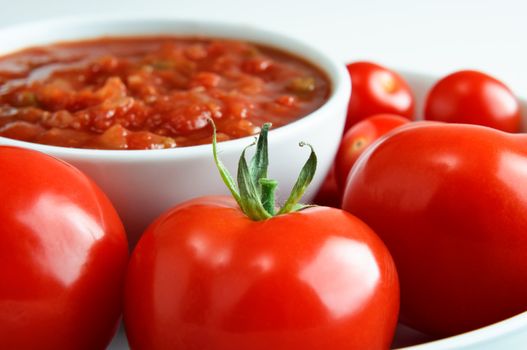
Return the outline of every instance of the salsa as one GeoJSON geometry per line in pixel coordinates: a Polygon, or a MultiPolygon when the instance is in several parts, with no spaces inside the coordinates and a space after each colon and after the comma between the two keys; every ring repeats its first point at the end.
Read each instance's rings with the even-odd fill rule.
{"type": "Polygon", "coordinates": [[[257,134],[263,122],[271,122],[277,128],[303,117],[318,108],[329,98],[330,86],[327,77],[315,66],[300,58],[279,50],[243,41],[203,38],[173,37],[150,37],[105,38],[30,48],[0,57],[0,136],[37,143],[68,147],[102,149],[160,149],[211,143],[211,129],[207,119],[214,119],[218,132],[218,140],[227,140],[257,134]]]}

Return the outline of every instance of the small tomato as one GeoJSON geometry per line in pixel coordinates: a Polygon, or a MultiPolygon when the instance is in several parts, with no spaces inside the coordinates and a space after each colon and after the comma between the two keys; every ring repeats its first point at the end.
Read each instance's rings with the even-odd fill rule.
{"type": "Polygon", "coordinates": [[[349,129],[354,124],[368,117],[376,114],[385,113],[395,114],[409,118],[413,117],[415,106],[414,97],[410,87],[403,78],[393,71],[389,69],[370,62],[357,62],[346,65],[352,81],[352,92],[349,105],[345,131],[349,129]]]}
{"type": "Polygon", "coordinates": [[[462,123],[482,125],[509,132],[519,132],[521,119],[519,102],[508,87],[498,80],[482,72],[466,70],[457,72],[447,76],[436,83],[428,94],[425,105],[425,119],[429,120],[456,123],[462,123]]]}
{"type": "Polygon", "coordinates": [[[346,184],[346,180],[351,169],[358,157],[362,154],[364,150],[376,140],[390,131],[405,124],[410,123],[408,119],[397,115],[387,114],[378,114],[365,119],[352,126],[345,134],[339,147],[335,160],[335,179],[340,193],[343,193],[346,184]]]}

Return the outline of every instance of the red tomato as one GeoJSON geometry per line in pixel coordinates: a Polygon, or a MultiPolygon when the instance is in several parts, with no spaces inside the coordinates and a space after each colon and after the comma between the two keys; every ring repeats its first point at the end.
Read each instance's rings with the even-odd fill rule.
{"type": "Polygon", "coordinates": [[[354,125],[345,133],[338,150],[335,161],[335,178],[340,193],[344,192],[347,177],[349,172],[359,156],[363,153],[364,150],[376,140],[390,131],[402,125],[409,123],[408,119],[397,115],[387,114],[378,114],[363,120],[354,125]]]}
{"type": "Polygon", "coordinates": [[[345,131],[349,129],[354,124],[374,114],[389,113],[400,115],[405,117],[412,118],[414,113],[415,104],[413,94],[409,86],[404,79],[394,72],[386,68],[370,62],[358,62],[346,65],[352,80],[352,92],[349,105],[345,131]]]}
{"type": "Polygon", "coordinates": [[[348,213],[334,208],[301,206],[297,202],[315,174],[316,158],[313,149],[287,201],[275,216],[274,191],[277,182],[267,178],[267,125],[262,127],[255,154],[248,167],[243,153],[240,161],[237,186],[217,158],[215,136],[213,142],[215,161],[226,184],[236,200],[223,196],[202,197],[182,204],[165,213],[149,227],[140,240],[132,256],[127,275],[124,319],[131,347],[136,350],[178,349],[207,350],[320,350],[389,349],[397,321],[399,302],[399,294],[397,274],[389,253],[382,242],[367,225],[348,213]]]}
{"type": "Polygon", "coordinates": [[[463,123],[483,125],[509,132],[519,132],[521,120],[519,102],[509,89],[503,83],[488,75],[477,71],[459,71],[440,80],[431,90],[426,100],[425,107],[425,119],[429,120],[456,123],[463,123]]]}
{"type": "Polygon", "coordinates": [[[0,182],[2,197],[0,208],[0,270],[0,349],[32,350],[36,349],[51,350],[64,349],[89,350],[106,349],[116,329],[121,310],[122,290],[128,254],[128,248],[122,224],[110,202],[94,183],[74,167],[48,156],[32,151],[10,147],[0,147],[0,182]]]}
{"type": "Polygon", "coordinates": [[[527,187],[521,184],[527,182],[527,139],[525,135],[508,134],[489,128],[479,126],[425,122],[400,129],[370,148],[353,169],[349,176],[342,207],[365,221],[385,242],[393,256],[399,273],[401,285],[401,319],[406,323],[427,333],[439,335],[451,335],[485,326],[527,310],[527,209],[527,187]]]}
{"type": "Polygon", "coordinates": [[[125,306],[125,321],[131,347],[136,350],[149,349],[265,350],[318,349],[346,350],[357,349],[389,349],[397,320],[398,300],[397,275],[388,252],[374,233],[359,220],[341,210],[325,207],[316,207],[262,221],[251,221],[231,198],[223,197],[205,197],[182,204],[162,216],[146,231],[132,255],[127,278],[125,306]]]}

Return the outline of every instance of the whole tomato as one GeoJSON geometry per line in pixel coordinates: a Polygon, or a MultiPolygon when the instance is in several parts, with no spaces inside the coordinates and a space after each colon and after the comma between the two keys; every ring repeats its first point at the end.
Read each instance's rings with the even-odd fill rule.
{"type": "Polygon", "coordinates": [[[427,333],[446,336],[472,330],[501,320],[527,310],[527,206],[527,187],[523,185],[527,180],[527,139],[526,135],[510,134],[482,126],[425,122],[399,129],[370,148],[359,160],[350,173],[343,201],[343,208],[366,222],[383,240],[392,254],[398,270],[401,284],[401,321],[427,333]]]}
{"type": "Polygon", "coordinates": [[[83,349],[90,350],[105,349],[114,335],[121,312],[122,290],[128,255],[128,248],[122,224],[110,202],[94,183],[76,168],[46,155],[33,151],[10,147],[0,147],[0,191],[2,199],[0,205],[0,276],[0,349],[32,350],[83,349]]]}
{"type": "Polygon", "coordinates": [[[414,113],[415,105],[414,97],[411,89],[404,79],[392,70],[370,62],[357,62],[346,65],[352,81],[352,92],[349,105],[345,131],[349,129],[354,124],[374,114],[387,113],[400,115],[411,119],[414,113]]]}
{"type": "Polygon", "coordinates": [[[397,274],[390,256],[382,242],[364,223],[342,210],[325,207],[305,207],[295,204],[313,175],[316,158],[312,152],[290,197],[279,211],[275,212],[273,194],[276,182],[266,178],[266,152],[260,147],[267,131],[264,125],[259,141],[259,146],[251,166],[247,166],[243,153],[238,177],[239,193],[227,172],[221,172],[236,200],[223,196],[202,197],[177,206],[163,215],[151,225],[141,238],[132,256],[127,276],[124,319],[132,349],[255,350],[318,350],[389,349],[397,320],[399,301],[397,274]],[[255,196],[258,184],[262,185],[260,203],[255,196]]]}
{"type": "Polygon", "coordinates": [[[394,129],[410,122],[407,118],[391,114],[378,114],[365,119],[352,126],[344,135],[339,147],[335,160],[335,178],[340,193],[344,192],[347,177],[351,169],[358,157],[362,154],[365,149],[382,136],[394,129]]]}
{"type": "Polygon", "coordinates": [[[425,105],[425,119],[429,120],[456,123],[464,123],[482,125],[509,132],[519,132],[521,119],[519,102],[508,87],[498,80],[482,72],[466,70],[454,73],[442,79],[433,86],[427,97],[425,105]]]}

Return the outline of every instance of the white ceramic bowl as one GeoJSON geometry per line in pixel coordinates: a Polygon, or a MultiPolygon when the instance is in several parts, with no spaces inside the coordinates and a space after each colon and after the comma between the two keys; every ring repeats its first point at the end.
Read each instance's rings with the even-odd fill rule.
{"type": "MultiPolygon", "coordinates": [[[[48,44],[59,41],[77,40],[111,35],[117,36],[156,35],[162,34],[195,35],[246,40],[278,48],[304,58],[313,63],[326,73],[331,83],[331,94],[328,101],[320,108],[307,116],[288,125],[272,130],[269,134],[270,176],[279,181],[279,199],[287,197],[301,167],[308,156],[308,150],[299,148],[298,141],[306,141],[313,145],[318,155],[318,171],[309,190],[303,199],[309,202],[320,185],[330,166],[342,133],[351,86],[348,75],[343,64],[308,44],[283,35],[252,27],[227,23],[186,21],[169,18],[102,18],[98,17],[55,20],[12,27],[0,30],[0,55],[31,46],[48,44]]],[[[214,165],[211,146],[207,145],[161,150],[97,150],[75,149],[35,144],[0,137],[0,144],[29,148],[49,154],[73,164],[93,178],[112,200],[124,223],[132,245],[152,220],[167,209],[184,200],[201,195],[228,193],[214,165]]],[[[242,149],[253,141],[251,137],[219,143],[220,157],[233,174],[242,149]]]]}

